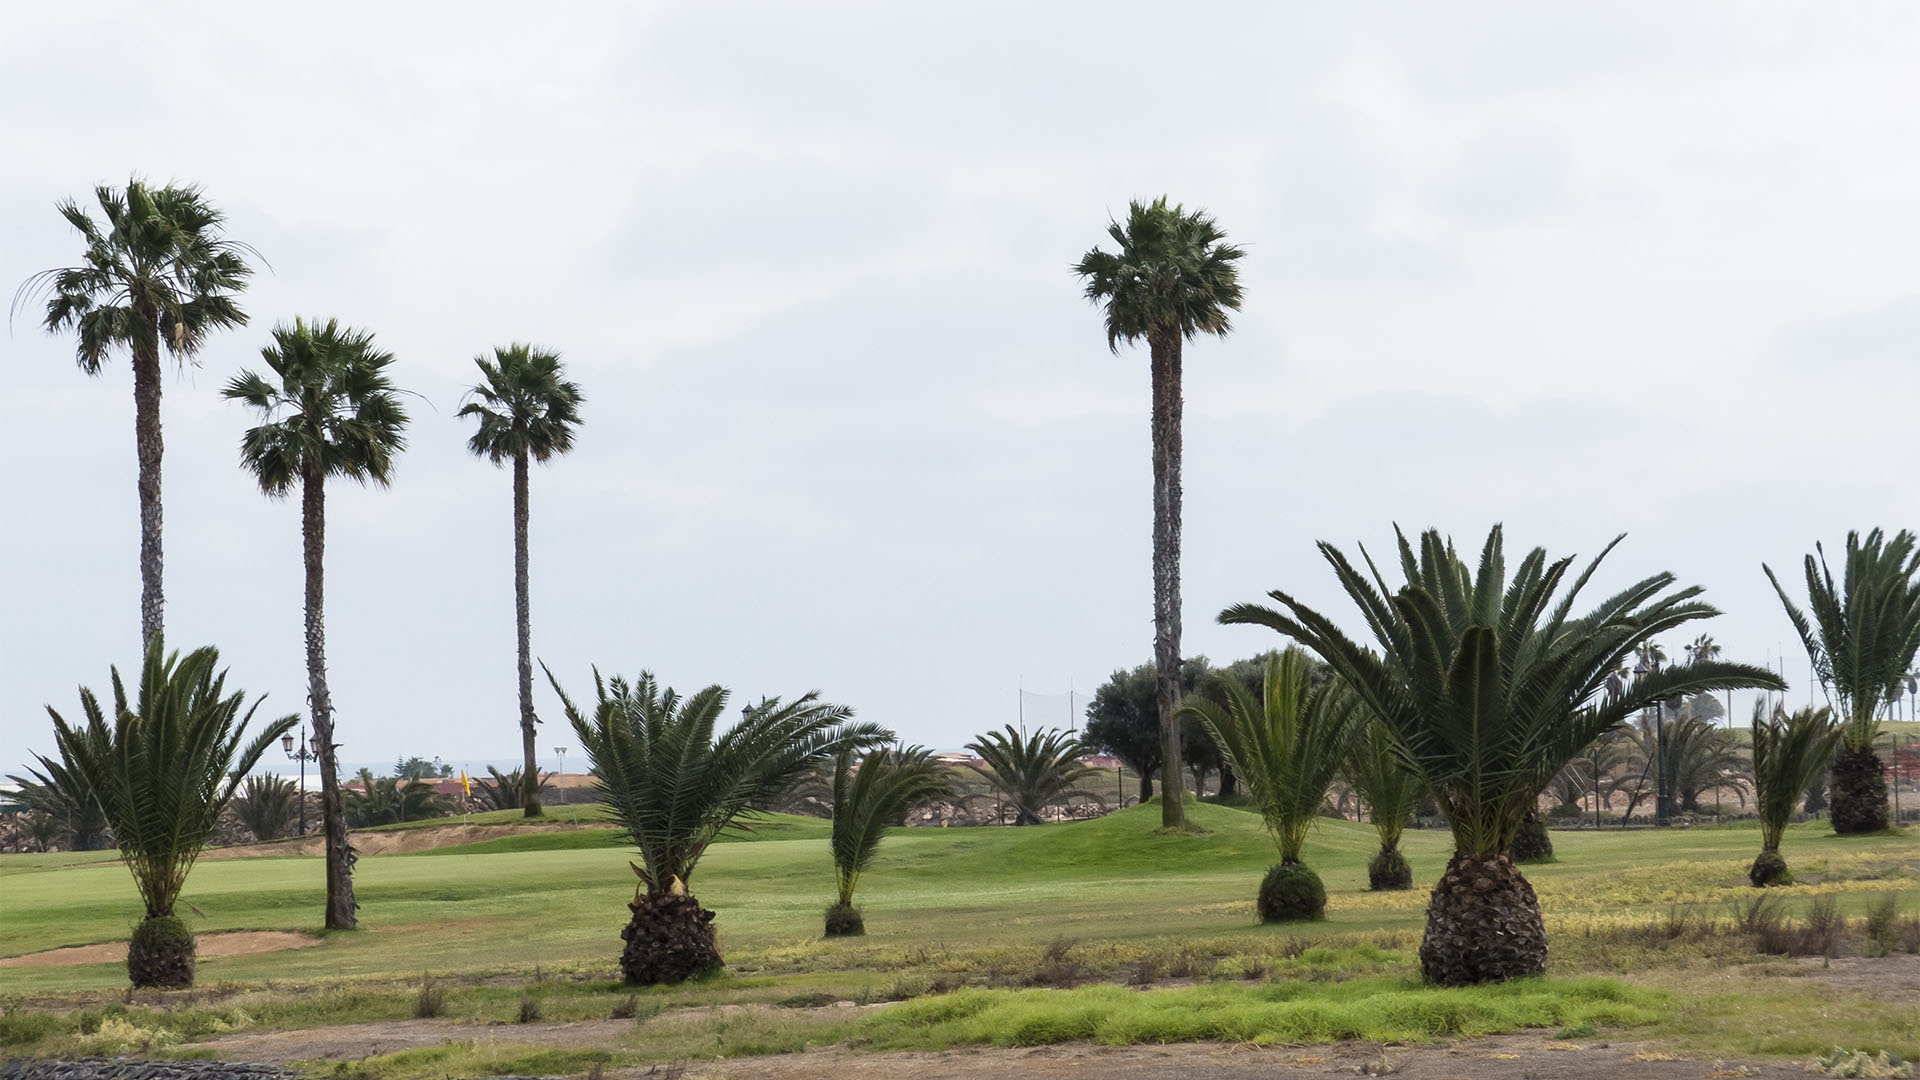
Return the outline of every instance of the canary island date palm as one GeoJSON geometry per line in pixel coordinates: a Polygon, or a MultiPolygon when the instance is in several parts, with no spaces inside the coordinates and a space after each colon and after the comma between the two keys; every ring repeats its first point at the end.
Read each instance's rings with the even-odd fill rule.
{"type": "Polygon", "coordinates": [[[58,838],[71,851],[99,850],[110,846],[106,822],[98,802],[83,777],[66,767],[63,762],[38,756],[40,768],[27,768],[28,777],[9,774],[6,778],[15,785],[15,798],[32,812],[43,815],[55,823],[58,838]]]}
{"type": "Polygon", "coordinates": [[[226,671],[218,671],[219,653],[209,646],[181,655],[163,653],[162,637],[148,643],[137,686],[131,698],[117,668],[111,670],[113,701],[110,715],[90,689],[80,689],[82,722],[71,725],[49,705],[59,752],[66,767],[84,777],[99,801],[144,904],[146,917],[134,930],[126,961],[133,986],[191,987],[196,963],[192,933],[173,911],[189,873],[218,820],[244,778],[270,746],[298,722],[291,714],[270,722],[249,741],[243,741],[261,699],[242,712],[246,694],[226,691],[226,671]]]}
{"type": "Polygon", "coordinates": [[[272,775],[248,776],[241,793],[231,802],[236,816],[260,842],[276,840],[287,833],[298,812],[298,794],[293,782],[272,775]]]}
{"type": "Polygon", "coordinates": [[[1089,749],[1069,732],[1059,729],[1041,729],[1025,735],[1008,724],[1003,731],[989,731],[964,746],[982,759],[986,766],[968,766],[983,777],[1014,808],[1015,826],[1041,824],[1045,808],[1070,795],[1085,794],[1075,786],[1096,771],[1079,760],[1089,749]]]}
{"type": "Polygon", "coordinates": [[[1803,792],[1832,759],[1844,732],[1833,724],[1830,709],[1803,709],[1790,713],[1777,706],[1769,717],[1763,703],[1756,703],[1752,723],[1753,771],[1756,809],[1761,825],[1762,847],[1748,874],[1754,887],[1793,884],[1793,877],[1778,849],[1803,792]]]}
{"type": "Polygon", "coordinates": [[[518,800],[526,818],[542,816],[535,746],[539,721],[533,703],[532,657],[530,639],[529,551],[529,460],[544,463],[571,450],[583,399],[578,385],[566,379],[558,353],[519,342],[474,359],[483,379],[470,390],[458,416],[475,418],[478,426],[468,442],[469,451],[496,464],[513,463],[514,578],[517,633],[517,687],[524,762],[518,773],[524,786],[518,800]]]}
{"type": "Polygon", "coordinates": [[[1340,773],[1360,799],[1379,837],[1380,849],[1368,866],[1370,888],[1377,891],[1411,889],[1412,868],[1398,846],[1407,822],[1425,796],[1418,774],[1402,760],[1392,729],[1369,713],[1357,726],[1340,773]]]}
{"type": "Polygon", "coordinates": [[[1862,538],[1858,532],[1848,533],[1842,580],[1836,584],[1820,545],[1803,560],[1809,607],[1804,611],[1794,603],[1770,568],[1763,565],[1809,657],[1816,677],[1827,690],[1838,711],[1842,745],[1832,764],[1830,821],[1838,834],[1860,834],[1888,827],[1888,790],[1882,764],[1873,746],[1880,732],[1879,717],[1912,667],[1920,643],[1920,555],[1914,534],[1903,529],[1889,541],[1877,527],[1862,538]]]}
{"type": "Polygon", "coordinates": [[[1192,695],[1180,707],[1181,716],[1202,723],[1242,781],[1250,801],[1275,839],[1282,859],[1267,874],[1258,894],[1258,910],[1263,923],[1317,919],[1324,916],[1326,894],[1319,876],[1301,861],[1301,850],[1345,759],[1357,724],[1364,716],[1360,701],[1337,678],[1311,686],[1312,661],[1299,649],[1289,648],[1268,659],[1259,696],[1235,678],[1219,681],[1224,704],[1192,695]]]}
{"type": "Polygon", "coordinates": [[[345,477],[367,485],[389,486],[395,458],[405,446],[404,431],[408,418],[387,373],[394,356],[376,346],[370,332],[344,327],[332,318],[323,322],[300,319],[276,327],[261,355],[272,377],[247,370],[230,381],[224,394],[257,410],[264,422],[246,432],[241,443],[241,462],[270,498],[300,493],[305,582],[304,631],[311,714],[321,782],[321,806],[327,865],[326,928],[353,929],[358,922],[351,875],[356,855],[349,838],[338,774],[336,727],[326,667],[324,611],[325,485],[328,477],[345,477]]]}
{"type": "Polygon", "coordinates": [[[947,771],[923,747],[876,747],[864,750],[856,740],[846,740],[835,750],[833,768],[831,849],[836,869],[838,899],[825,913],[826,937],[864,934],[863,917],[851,902],[861,874],[871,866],[887,827],[901,823],[909,808],[922,800],[947,797],[953,790],[947,771]]]}
{"type": "Polygon", "coordinates": [[[1148,203],[1131,202],[1125,223],[1111,221],[1107,231],[1118,250],[1090,249],[1075,266],[1088,300],[1104,306],[1108,346],[1116,355],[1121,342],[1147,341],[1150,355],[1152,464],[1154,520],[1152,563],[1158,713],[1162,735],[1163,827],[1185,827],[1182,745],[1177,714],[1181,668],[1180,542],[1182,511],[1182,364],[1184,343],[1202,332],[1224,337],[1231,329],[1229,312],[1238,311],[1243,300],[1237,265],[1244,252],[1228,242],[1212,216],[1199,209],[1190,211],[1163,196],[1148,203]]]}
{"type": "Polygon", "coordinates": [[[35,273],[15,294],[14,311],[41,295],[47,297],[43,325],[50,334],[71,330],[77,335],[77,364],[85,374],[97,376],[110,353],[123,347],[130,355],[133,372],[140,523],[141,625],[143,645],[163,632],[161,349],[183,365],[194,357],[213,331],[246,324],[248,318],[235,299],[253,272],[245,257],[257,254],[248,245],[224,238],[224,215],[193,185],[152,186],[135,177],[121,190],[102,184],[94,192],[102,217],[99,221],[72,199],[58,204],[59,213],[79,234],[85,247],[79,264],[35,273]]]}
{"type": "MultiPolygon", "coordinates": [[[[523,809],[521,802],[527,789],[522,770],[517,768],[503,774],[492,766],[487,766],[492,779],[474,779],[471,784],[475,797],[483,804],[494,810],[523,809]]],[[[535,771],[535,783],[538,790],[544,791],[551,787],[550,781],[555,774],[550,772],[542,773],[535,771]]]]}
{"type": "Polygon", "coordinates": [[[689,891],[694,870],[709,845],[728,827],[749,828],[754,804],[829,757],[848,740],[863,746],[884,742],[892,734],[874,725],[850,723],[851,710],[808,693],[788,703],[772,697],[748,708],[733,727],[716,734],[729,692],[716,684],[683,697],[645,672],[632,684],[622,678],[604,679],[595,669],[596,702],[584,710],[564,692],[550,670],[545,671],[592,766],[595,794],[638,850],[642,863],[630,865],[640,880],[623,934],[622,971],[629,985],[676,983],[722,966],[710,912],[689,891]]]}
{"type": "Polygon", "coordinates": [[[1580,617],[1571,610],[1618,538],[1568,583],[1571,557],[1550,562],[1541,548],[1528,553],[1509,580],[1500,526],[1492,528],[1475,572],[1437,531],[1424,532],[1417,548],[1396,530],[1404,585],[1392,590],[1363,548],[1364,573],[1329,543],[1318,546],[1375,637],[1379,652],[1352,641],[1332,620],[1281,590],[1270,593],[1278,608],[1246,603],[1226,609],[1221,622],[1268,626],[1306,645],[1323,658],[1394,732],[1407,764],[1417,772],[1451,827],[1455,850],[1430,900],[1420,956],[1425,977],[1441,985],[1462,985],[1536,974],[1543,969],[1548,946],[1535,893],[1505,854],[1523,818],[1555,774],[1595,739],[1655,700],[1705,690],[1785,686],[1777,676],[1759,667],[1715,661],[1678,666],[1648,674],[1619,693],[1603,693],[1608,673],[1641,642],[1717,613],[1693,588],[1673,589],[1674,576],[1664,572],[1636,581],[1580,617]]]}

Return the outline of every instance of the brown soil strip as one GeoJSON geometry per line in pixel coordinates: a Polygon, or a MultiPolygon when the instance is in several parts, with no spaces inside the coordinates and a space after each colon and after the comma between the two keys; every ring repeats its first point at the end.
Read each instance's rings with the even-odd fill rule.
{"type": "MultiPolygon", "coordinates": [[[[266,952],[309,947],[320,944],[319,938],[303,933],[271,931],[238,931],[206,934],[196,936],[197,957],[203,959],[248,955],[266,952]]],[[[47,967],[116,962],[125,962],[128,943],[112,942],[92,945],[60,948],[0,959],[0,968],[47,967]]]]}

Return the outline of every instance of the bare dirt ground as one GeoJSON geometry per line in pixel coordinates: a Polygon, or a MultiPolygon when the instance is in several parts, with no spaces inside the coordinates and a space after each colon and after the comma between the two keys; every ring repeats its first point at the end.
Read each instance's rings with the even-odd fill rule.
{"type": "MultiPolygon", "coordinates": [[[[320,943],[319,938],[303,933],[268,931],[237,931],[196,935],[196,951],[199,958],[227,957],[314,946],[320,943]]],[[[0,959],[0,968],[45,967],[125,961],[127,950],[127,942],[112,942],[92,945],[67,947],[0,959]]]]}
{"type": "MultiPolygon", "coordinates": [[[[1795,1063],[1723,1061],[1675,1056],[1644,1043],[1596,1039],[1562,1043],[1540,1034],[1519,1034],[1413,1046],[1355,1043],[1279,1048],[1203,1043],[1124,1047],[1071,1044],[1022,1049],[961,1049],[935,1052],[863,1053],[837,1046],[790,1055],[612,1070],[607,1075],[626,1078],[677,1076],[685,1080],[884,1080],[909,1074],[919,1080],[957,1080],[988,1077],[1024,1080],[1251,1080],[1282,1075],[1398,1075],[1414,1080],[1593,1080],[1618,1077],[1627,1080],[1804,1080],[1804,1068],[1795,1063]]],[[[612,1045],[635,1030],[633,1021],[605,1020],[563,1024],[483,1025],[447,1020],[414,1020],[233,1036],[194,1045],[224,1060],[276,1065],[305,1060],[348,1060],[457,1041],[568,1050],[612,1045]]]]}

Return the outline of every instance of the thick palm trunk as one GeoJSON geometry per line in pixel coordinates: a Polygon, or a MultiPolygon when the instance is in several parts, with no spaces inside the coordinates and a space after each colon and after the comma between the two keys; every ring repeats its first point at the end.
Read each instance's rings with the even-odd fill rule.
{"type": "Polygon", "coordinates": [[[305,637],[309,682],[309,699],[321,781],[321,807],[325,839],[327,896],[324,926],[329,929],[354,929],[358,923],[351,874],[357,855],[350,842],[339,783],[332,712],[326,674],[325,655],[323,566],[324,558],[324,476],[311,471],[302,477],[302,522],[305,577],[305,637]]]}
{"type": "MultiPolygon", "coordinates": [[[[163,631],[162,461],[163,442],[160,412],[162,387],[157,330],[137,335],[133,355],[138,490],[140,509],[141,639],[144,648],[163,631]]],[[[157,312],[145,307],[135,309],[137,317],[150,329],[157,327],[157,312]]]]}
{"type": "Polygon", "coordinates": [[[1153,798],[1153,775],[1151,770],[1143,770],[1139,775],[1140,802],[1145,803],[1153,798]]]}
{"type": "Polygon", "coordinates": [[[514,517],[515,579],[518,649],[518,692],[524,757],[523,774],[523,805],[525,818],[539,817],[543,812],[539,797],[539,776],[536,758],[536,717],[533,706],[530,619],[528,529],[529,511],[528,454],[523,450],[516,454],[514,462],[514,517]]]}
{"type": "Polygon", "coordinates": [[[637,986],[679,983],[723,965],[712,923],[714,913],[702,907],[693,896],[685,892],[654,894],[641,892],[628,904],[633,916],[621,935],[625,941],[620,964],[627,984],[637,986]]]}
{"type": "Polygon", "coordinates": [[[1843,747],[1833,763],[1831,772],[1830,819],[1836,833],[1846,835],[1877,832],[1889,826],[1888,792],[1883,765],[1872,747],[1843,747]]]}
{"type": "Polygon", "coordinates": [[[1423,975],[1431,982],[1445,986],[1469,985],[1542,974],[1547,956],[1547,941],[1535,892],[1505,854],[1455,854],[1431,895],[1426,927],[1420,951],[1423,975]]]}
{"type": "Polygon", "coordinates": [[[1186,826],[1183,801],[1183,761],[1177,708],[1179,693],[1181,616],[1179,562],[1181,519],[1181,342],[1177,333],[1155,333],[1150,337],[1152,398],[1151,422],[1154,508],[1153,557],[1156,687],[1156,700],[1163,741],[1162,764],[1162,824],[1169,829],[1186,826]]]}

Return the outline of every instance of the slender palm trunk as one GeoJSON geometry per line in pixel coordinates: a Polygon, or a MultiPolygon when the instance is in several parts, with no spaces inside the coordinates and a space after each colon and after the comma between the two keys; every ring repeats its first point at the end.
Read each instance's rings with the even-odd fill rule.
{"type": "Polygon", "coordinates": [[[323,564],[324,556],[324,476],[311,470],[302,477],[302,521],[305,580],[305,637],[309,682],[309,700],[319,764],[323,826],[325,836],[327,897],[324,926],[329,929],[355,929],[357,920],[351,872],[358,855],[350,843],[339,784],[333,718],[326,676],[325,653],[323,564]]]}
{"type": "Polygon", "coordinates": [[[523,795],[524,817],[540,817],[543,812],[539,797],[540,784],[536,756],[536,717],[533,704],[530,621],[528,529],[529,517],[528,452],[522,448],[514,458],[514,514],[515,582],[518,644],[518,692],[524,756],[523,777],[523,795]]]}
{"type": "Polygon", "coordinates": [[[133,352],[136,436],[140,514],[141,632],[143,649],[163,632],[162,462],[163,442],[160,411],[162,387],[157,329],[158,313],[145,305],[136,308],[137,319],[151,331],[138,334],[133,352]]]}
{"type": "Polygon", "coordinates": [[[1152,448],[1154,503],[1153,560],[1156,682],[1156,698],[1163,739],[1162,768],[1162,825],[1167,828],[1184,827],[1183,776],[1179,718],[1177,714],[1181,623],[1179,552],[1181,525],[1181,342],[1178,334],[1154,333],[1150,338],[1152,397],[1152,448]]]}

